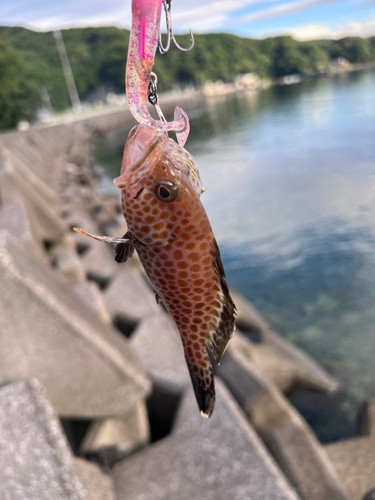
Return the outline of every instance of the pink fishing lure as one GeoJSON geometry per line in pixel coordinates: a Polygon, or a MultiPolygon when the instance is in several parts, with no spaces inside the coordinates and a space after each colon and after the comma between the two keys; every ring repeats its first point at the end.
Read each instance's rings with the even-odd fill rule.
{"type": "Polygon", "coordinates": [[[129,45],[126,72],[126,90],[129,107],[135,119],[142,124],[146,124],[155,128],[160,132],[175,132],[179,143],[183,146],[186,142],[189,131],[189,121],[186,113],[179,107],[175,107],[174,117],[174,121],[170,122],[165,122],[153,119],[147,108],[148,96],[148,87],[151,73],[154,63],[155,54],[158,44],[159,37],[162,0],[132,0],[132,26],[129,45]]]}

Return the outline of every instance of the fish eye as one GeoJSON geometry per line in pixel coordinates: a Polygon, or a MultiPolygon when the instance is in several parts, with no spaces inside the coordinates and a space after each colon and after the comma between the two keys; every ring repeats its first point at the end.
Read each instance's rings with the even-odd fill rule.
{"type": "Polygon", "coordinates": [[[155,191],[158,198],[162,201],[167,202],[171,202],[173,201],[177,198],[178,194],[178,185],[170,181],[162,181],[155,186],[155,191]]]}

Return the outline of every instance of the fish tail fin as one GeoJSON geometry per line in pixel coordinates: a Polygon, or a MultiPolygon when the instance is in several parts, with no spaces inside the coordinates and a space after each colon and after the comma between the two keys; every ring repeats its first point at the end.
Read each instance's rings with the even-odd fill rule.
{"type": "Polygon", "coordinates": [[[215,395],[214,378],[211,364],[207,353],[205,349],[203,351],[203,357],[197,358],[189,347],[185,349],[185,356],[196,398],[202,416],[209,418],[213,411],[215,403],[215,395]]]}

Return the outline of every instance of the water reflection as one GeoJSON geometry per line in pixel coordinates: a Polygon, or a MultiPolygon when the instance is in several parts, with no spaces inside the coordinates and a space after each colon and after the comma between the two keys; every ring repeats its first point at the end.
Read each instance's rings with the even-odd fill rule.
{"type": "MultiPolygon", "coordinates": [[[[187,146],[195,158],[207,189],[203,201],[220,245],[229,283],[253,301],[284,335],[305,349],[341,380],[347,391],[338,397],[335,412],[330,404],[325,426],[320,420],[314,427],[323,439],[333,439],[345,433],[352,433],[356,407],[363,398],[375,395],[375,307],[375,224],[375,152],[374,147],[375,125],[375,72],[363,71],[329,79],[313,80],[290,86],[271,88],[261,92],[209,101],[189,110],[192,131],[187,146]],[[333,426],[333,413],[336,419],[341,425],[333,426]]],[[[118,173],[126,133],[122,131],[111,135],[96,146],[96,158],[114,178],[118,173]]]]}

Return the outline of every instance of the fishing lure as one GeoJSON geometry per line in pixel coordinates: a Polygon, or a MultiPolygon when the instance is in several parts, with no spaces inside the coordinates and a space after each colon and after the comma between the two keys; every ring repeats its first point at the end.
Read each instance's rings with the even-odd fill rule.
{"type": "Polygon", "coordinates": [[[133,254],[135,248],[158,297],[163,303],[177,325],[182,341],[185,355],[199,408],[204,416],[210,417],[214,408],[215,398],[214,379],[207,347],[215,360],[219,362],[234,331],[235,306],[229,294],[219,250],[206,213],[199,197],[204,190],[192,156],[164,133],[146,125],[137,125],[130,132],[125,146],[121,174],[113,183],[122,190],[122,208],[129,230],[123,238],[113,239],[106,237],[98,237],[79,231],[102,241],[117,243],[115,250],[117,262],[126,262],[133,254]]]}
{"type": "Polygon", "coordinates": [[[170,6],[168,7],[166,1],[160,0],[132,0],[132,27],[130,37],[126,70],[126,91],[129,107],[134,117],[139,123],[149,125],[161,132],[175,132],[179,143],[183,146],[186,142],[190,128],[188,116],[181,108],[175,107],[174,122],[165,122],[161,116],[159,120],[153,119],[147,108],[149,83],[157,47],[160,46],[163,54],[169,48],[171,32],[171,24],[168,25],[168,42],[166,48],[162,48],[160,32],[160,25],[161,9],[163,2],[170,22],[170,6]]]}

